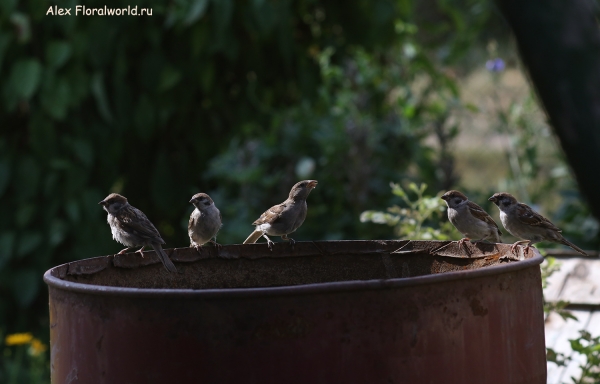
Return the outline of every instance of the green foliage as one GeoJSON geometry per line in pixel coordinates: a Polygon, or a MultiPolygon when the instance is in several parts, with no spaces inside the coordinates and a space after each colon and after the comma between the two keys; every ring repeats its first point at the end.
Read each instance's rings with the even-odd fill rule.
{"type": "MultiPolygon", "coordinates": [[[[509,144],[505,152],[505,156],[510,173],[508,177],[499,183],[498,189],[515,193],[519,200],[534,206],[544,206],[553,212],[551,219],[563,230],[566,237],[578,244],[593,247],[598,244],[598,235],[600,228],[598,222],[591,214],[578,190],[565,158],[548,125],[537,116],[540,112],[533,93],[523,100],[511,100],[505,108],[496,93],[495,100],[496,130],[509,138],[509,144]]],[[[492,75],[492,80],[497,83],[498,79],[496,75],[492,75]]]]}
{"type": "Polygon", "coordinates": [[[445,240],[449,239],[448,233],[452,230],[449,222],[444,223],[441,230],[437,228],[445,211],[445,203],[440,199],[441,193],[433,197],[424,195],[427,188],[427,184],[422,184],[418,186],[414,183],[409,184],[408,189],[416,196],[414,200],[411,200],[406,192],[399,184],[391,183],[392,193],[402,199],[405,207],[395,205],[387,209],[387,213],[376,211],[364,211],[360,217],[361,222],[366,222],[368,221],[380,224],[386,224],[394,227],[394,235],[400,238],[416,240],[445,240]]]}
{"type": "MultiPolygon", "coordinates": [[[[547,361],[552,362],[560,366],[565,366],[573,360],[573,353],[583,355],[586,360],[578,366],[582,369],[579,377],[571,377],[573,384],[597,383],[600,379],[600,371],[597,370],[600,363],[600,336],[594,337],[587,331],[581,329],[579,338],[569,340],[572,352],[569,356],[557,352],[551,348],[547,348],[547,361]]],[[[544,300],[544,311],[546,315],[554,312],[561,316],[564,320],[571,319],[578,320],[570,311],[565,308],[570,304],[566,301],[550,302],[544,300]]],[[[556,262],[556,258],[546,257],[545,261],[541,266],[543,288],[547,288],[547,279],[554,273],[560,269],[560,264],[556,262]]]]}
{"type": "Polygon", "coordinates": [[[42,384],[49,383],[50,369],[47,346],[38,339],[33,337],[30,333],[13,334],[6,337],[6,339],[0,330],[0,353],[2,353],[2,359],[0,359],[0,382],[8,384],[28,383],[33,384],[42,384]]]}
{"type": "MultiPolygon", "coordinates": [[[[221,243],[240,243],[252,229],[250,223],[268,207],[284,200],[295,181],[311,177],[320,181],[310,198],[306,224],[293,236],[297,239],[368,239],[389,237],[389,227],[372,225],[366,220],[393,224],[396,236],[436,239],[457,238],[458,234],[443,217],[443,202],[430,191],[447,190],[456,183],[449,146],[460,130],[451,115],[472,107],[461,103],[456,71],[448,67],[470,51],[474,42],[487,40],[492,4],[478,0],[448,0],[433,2],[406,0],[378,0],[358,2],[305,0],[291,1],[176,0],[171,2],[148,0],[135,5],[153,9],[153,17],[50,17],[40,2],[0,1],[0,126],[0,195],[4,209],[0,218],[0,328],[10,333],[32,329],[37,334],[48,334],[47,301],[41,275],[48,268],[69,261],[117,252],[122,247],[113,240],[98,202],[110,192],[123,193],[155,223],[170,248],[188,245],[186,226],[190,211],[189,196],[201,191],[209,193],[223,214],[224,226],[218,238],[221,243]],[[401,180],[407,189],[393,183],[391,195],[386,187],[391,180],[401,180]],[[387,213],[362,211],[394,205],[387,213]]],[[[598,231],[572,192],[560,214],[590,236],[598,231]]],[[[19,349],[14,349],[6,364],[15,364],[19,349]]],[[[85,7],[103,7],[104,3],[92,0],[85,7]]],[[[525,148],[524,152],[534,161],[538,153],[525,148]]],[[[27,380],[28,368],[17,374],[20,380],[27,380]]],[[[17,369],[4,365],[0,375],[17,369]]],[[[534,132],[517,145],[527,145],[534,132]]],[[[58,6],[76,6],[68,1],[58,6]]]]}
{"type": "MultiPolygon", "coordinates": [[[[448,47],[458,58],[467,20],[487,20],[489,12],[460,12],[463,2],[444,3],[434,17],[443,21],[444,30],[430,29],[430,24],[419,19],[416,3],[411,0],[355,2],[305,0],[283,1],[178,0],[170,3],[148,0],[135,5],[153,9],[153,16],[123,17],[46,16],[47,6],[37,2],[0,2],[0,101],[0,195],[5,209],[0,217],[0,323],[7,332],[48,329],[47,302],[41,276],[49,267],[78,259],[114,253],[121,247],[113,241],[98,202],[110,192],[121,192],[154,222],[170,247],[187,245],[186,222],[192,207],[186,201],[199,190],[209,193],[223,212],[224,226],[218,241],[239,244],[251,230],[251,222],[270,205],[281,202],[297,179],[311,177],[321,181],[309,200],[309,216],[296,237],[301,239],[379,238],[388,235],[385,230],[359,222],[358,217],[366,208],[392,204],[386,184],[399,178],[426,182],[434,189],[445,183],[437,170],[442,156],[423,140],[431,134],[450,139],[453,130],[443,124],[450,109],[459,106],[457,84],[435,55],[448,47]],[[448,34],[449,29],[461,27],[457,34],[448,34]]],[[[103,7],[105,3],[93,0],[86,7],[103,7]]],[[[76,3],[68,0],[58,6],[74,7],[76,3]]]]}
{"type": "Polygon", "coordinates": [[[581,376],[577,378],[571,377],[574,384],[579,384],[596,383],[600,381],[600,372],[598,368],[600,365],[600,336],[594,337],[588,332],[582,330],[580,333],[580,337],[576,339],[570,340],[571,347],[574,352],[584,355],[586,359],[585,363],[579,365],[582,370],[581,376]]]}
{"type": "MultiPolygon", "coordinates": [[[[577,320],[577,318],[569,311],[565,309],[570,303],[562,300],[560,300],[557,302],[550,302],[544,299],[544,312],[547,316],[552,312],[554,312],[561,316],[564,320],[571,319],[577,320]]],[[[548,286],[548,279],[551,275],[560,270],[561,264],[557,262],[555,258],[551,257],[546,257],[545,260],[540,266],[542,279],[542,285],[544,289],[548,286]]],[[[538,248],[542,253],[545,256],[544,251],[538,248]]]]}

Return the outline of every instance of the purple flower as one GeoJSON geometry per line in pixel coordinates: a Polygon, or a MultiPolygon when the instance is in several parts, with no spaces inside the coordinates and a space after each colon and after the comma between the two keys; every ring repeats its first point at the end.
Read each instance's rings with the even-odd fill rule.
{"type": "Polygon", "coordinates": [[[505,69],[505,65],[504,61],[500,58],[496,58],[492,60],[487,60],[486,65],[487,70],[488,70],[492,72],[500,72],[504,70],[505,69]]]}

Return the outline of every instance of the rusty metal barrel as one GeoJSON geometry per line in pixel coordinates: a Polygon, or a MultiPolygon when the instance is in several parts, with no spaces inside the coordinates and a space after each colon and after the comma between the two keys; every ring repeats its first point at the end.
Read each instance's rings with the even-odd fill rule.
{"type": "Polygon", "coordinates": [[[49,288],[52,383],[180,383],[409,383],[546,384],[546,370],[542,286],[539,265],[543,259],[534,248],[517,256],[509,252],[510,245],[477,243],[460,249],[456,242],[422,241],[324,241],[318,242],[278,243],[270,252],[265,244],[231,245],[220,248],[206,247],[199,252],[192,248],[167,250],[180,273],[166,272],[152,251],[140,254],[111,255],[73,262],[50,269],[43,277],[49,288]]]}

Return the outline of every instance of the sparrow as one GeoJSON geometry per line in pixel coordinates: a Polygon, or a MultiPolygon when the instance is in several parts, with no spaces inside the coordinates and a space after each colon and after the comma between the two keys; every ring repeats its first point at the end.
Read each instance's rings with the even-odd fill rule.
{"type": "Polygon", "coordinates": [[[190,246],[196,248],[197,252],[201,250],[201,246],[209,241],[220,248],[220,244],[213,240],[216,236],[222,225],[222,217],[220,212],[208,194],[204,193],[198,193],[193,196],[189,202],[195,207],[194,211],[191,213],[188,226],[188,233],[190,240],[190,246]]]}
{"type": "Polygon", "coordinates": [[[152,247],[167,270],[171,272],[177,272],[176,268],[160,245],[165,243],[158,231],[142,211],[130,205],[125,197],[116,193],[112,193],[99,203],[108,214],[107,221],[110,226],[113,237],[113,239],[127,247],[117,254],[123,254],[132,247],[143,246],[137,251],[143,256],[143,250],[147,245],[152,247]]]}
{"type": "Polygon", "coordinates": [[[459,246],[463,246],[465,241],[471,240],[473,242],[485,240],[490,240],[495,243],[501,242],[501,232],[496,223],[488,213],[475,203],[468,200],[467,196],[460,192],[455,190],[450,190],[440,197],[446,202],[448,209],[448,219],[464,237],[458,242],[459,246]]]}
{"type": "Polygon", "coordinates": [[[292,187],[287,200],[280,204],[273,206],[263,213],[257,220],[252,223],[256,228],[243,243],[255,243],[262,235],[267,241],[268,246],[271,251],[273,243],[267,235],[278,236],[294,245],[295,241],[287,236],[297,230],[302,224],[306,218],[307,210],[306,200],[311,191],[317,186],[317,180],[305,180],[297,183],[292,187]]]}
{"type": "Polygon", "coordinates": [[[526,243],[525,252],[529,249],[530,245],[543,241],[547,241],[565,244],[583,255],[588,256],[584,251],[564,238],[561,233],[562,231],[547,219],[525,204],[518,202],[515,197],[508,193],[503,192],[501,193],[496,193],[488,199],[499,207],[501,221],[506,230],[512,235],[523,240],[515,242],[511,247],[511,251],[514,253],[516,248],[519,244],[526,243]]]}

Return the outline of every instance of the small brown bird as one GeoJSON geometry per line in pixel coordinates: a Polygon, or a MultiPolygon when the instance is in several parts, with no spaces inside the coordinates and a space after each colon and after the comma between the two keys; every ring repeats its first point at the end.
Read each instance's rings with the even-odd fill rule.
{"type": "Polygon", "coordinates": [[[310,192],[317,186],[317,180],[306,180],[296,183],[290,191],[288,199],[281,203],[270,208],[261,215],[253,224],[256,228],[243,243],[255,243],[261,236],[266,239],[270,250],[272,250],[272,242],[267,235],[276,236],[280,236],[283,240],[288,241],[293,245],[296,241],[286,236],[297,230],[302,224],[306,218],[307,210],[306,200],[310,192]]]}
{"type": "Polygon", "coordinates": [[[565,244],[583,255],[588,256],[584,251],[564,238],[561,233],[562,231],[547,219],[525,204],[519,202],[511,194],[502,192],[503,193],[496,193],[488,200],[495,203],[498,207],[500,211],[500,217],[503,225],[509,233],[518,238],[523,239],[514,243],[511,248],[511,252],[515,252],[516,247],[520,244],[527,243],[525,250],[527,251],[530,245],[543,241],[547,241],[565,244]]]}
{"type": "Polygon", "coordinates": [[[108,214],[107,221],[110,226],[114,241],[115,240],[127,247],[119,252],[121,255],[131,248],[137,246],[143,246],[137,251],[143,256],[143,249],[147,246],[152,246],[161,261],[166,269],[171,272],[177,272],[176,268],[162,248],[160,244],[165,244],[158,231],[142,211],[130,205],[125,197],[116,193],[112,193],[99,203],[108,214]]]}
{"type": "Polygon", "coordinates": [[[502,234],[497,225],[490,215],[477,204],[468,200],[464,194],[455,190],[450,190],[440,197],[446,202],[448,209],[448,217],[450,222],[454,225],[457,230],[463,234],[464,238],[458,241],[460,246],[464,245],[464,242],[473,239],[478,239],[471,241],[476,242],[484,240],[490,240],[495,243],[500,243],[502,234]]]}
{"type": "Polygon", "coordinates": [[[193,204],[195,208],[190,217],[188,227],[188,234],[191,242],[190,246],[200,250],[202,245],[210,241],[216,246],[221,247],[213,238],[216,240],[216,236],[222,225],[222,218],[220,212],[208,194],[204,193],[198,193],[193,196],[189,202],[193,204]]]}

